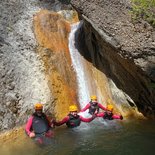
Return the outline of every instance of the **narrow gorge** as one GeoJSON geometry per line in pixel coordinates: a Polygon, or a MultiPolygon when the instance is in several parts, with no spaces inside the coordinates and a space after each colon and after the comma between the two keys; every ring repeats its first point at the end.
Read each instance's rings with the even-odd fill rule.
{"type": "MultiPolygon", "coordinates": [[[[151,122],[148,126],[148,122],[155,118],[155,30],[150,24],[145,21],[134,23],[132,21],[130,12],[132,4],[130,0],[123,1],[121,0],[88,0],[72,0],[68,1],[56,0],[11,0],[1,1],[0,30],[1,34],[0,39],[0,84],[1,88],[0,93],[0,132],[0,141],[3,145],[3,152],[9,155],[12,150],[19,155],[22,151],[26,154],[24,147],[25,143],[32,150],[32,154],[40,153],[41,154],[46,154],[46,150],[39,150],[34,144],[30,146],[23,129],[26,121],[33,111],[34,105],[37,101],[44,104],[44,111],[51,117],[60,120],[68,114],[68,109],[71,104],[77,104],[79,110],[85,106],[89,101],[91,95],[97,95],[99,102],[106,106],[109,99],[114,107],[114,112],[123,115],[124,119],[127,123],[134,119],[144,121],[148,131],[153,132],[149,126],[155,126],[151,122]],[[9,144],[11,143],[10,150],[6,151],[9,144]],[[19,144],[19,150],[15,147],[19,144]]],[[[59,148],[59,141],[62,146],[60,138],[64,137],[66,146],[71,140],[67,135],[74,134],[63,129],[57,129],[56,131],[58,138],[52,145],[57,146],[55,154],[76,154],[78,149],[76,141],[75,147],[67,149],[59,148]],[[60,133],[65,132],[63,136],[60,133]]],[[[104,131],[108,135],[111,128],[115,129],[120,134],[125,126],[129,127],[132,135],[132,125],[128,124],[108,124],[99,119],[99,122],[95,121],[91,124],[97,127],[98,133],[96,137],[103,133],[99,123],[105,127],[104,131]]],[[[87,151],[83,149],[82,145],[87,145],[88,141],[83,141],[82,137],[87,129],[90,134],[89,141],[95,138],[89,130],[91,126],[82,126],[76,133],[80,137],[72,136],[80,141],[79,147],[82,154],[89,153],[90,147],[87,151]]],[[[100,141],[96,144],[96,151],[100,153],[100,141]]],[[[142,129],[141,124],[135,123],[136,130],[142,129]]],[[[53,150],[48,150],[47,154],[50,154],[53,150]]],[[[129,137],[128,131],[124,136],[129,137]]],[[[94,133],[95,127],[91,127],[94,133]]]]}

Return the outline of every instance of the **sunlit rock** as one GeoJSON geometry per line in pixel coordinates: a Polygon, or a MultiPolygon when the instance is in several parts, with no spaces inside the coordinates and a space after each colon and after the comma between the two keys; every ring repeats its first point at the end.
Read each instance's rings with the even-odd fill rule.
{"type": "Polygon", "coordinates": [[[72,67],[71,62],[68,45],[68,36],[70,32],[70,24],[77,20],[77,16],[75,12],[73,15],[73,12],[69,13],[69,10],[65,15],[65,11],[59,12],[59,13],[47,11],[48,10],[44,10],[37,13],[34,17],[34,29],[36,38],[39,44],[39,46],[37,50],[41,56],[41,57],[44,62],[45,67],[46,69],[46,73],[49,80],[49,87],[50,87],[53,99],[52,104],[51,102],[51,107],[54,107],[54,113],[58,120],[68,114],[68,109],[69,105],[77,102],[76,91],[76,81],[75,74],[72,67]],[[72,14],[73,16],[73,22],[72,19],[72,14]]]}

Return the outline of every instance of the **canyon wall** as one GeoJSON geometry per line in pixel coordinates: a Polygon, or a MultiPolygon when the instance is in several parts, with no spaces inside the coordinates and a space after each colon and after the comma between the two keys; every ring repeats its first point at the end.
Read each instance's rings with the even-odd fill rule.
{"type": "MultiPolygon", "coordinates": [[[[35,37],[34,32],[33,21],[33,17],[38,11],[46,9],[56,11],[58,11],[69,8],[69,6],[61,3],[57,0],[16,0],[18,1],[10,0],[1,1],[0,8],[1,12],[0,17],[0,88],[0,131],[12,128],[18,125],[25,124],[25,123],[34,110],[34,104],[37,102],[41,102],[45,105],[44,109],[49,115],[54,115],[54,106],[58,98],[54,97],[54,93],[51,89],[51,85],[49,83],[49,77],[44,73],[48,72],[45,66],[46,66],[43,59],[47,56],[49,50],[45,50],[44,56],[39,54],[37,51],[38,47],[38,42],[35,37]]],[[[54,72],[58,78],[55,78],[61,81],[58,74],[54,72]]],[[[67,89],[65,84],[61,84],[65,86],[59,89],[67,89]]],[[[61,56],[55,56],[54,61],[59,57],[61,56]]],[[[61,91],[57,90],[58,94],[61,91]]],[[[59,88],[59,85],[55,87],[59,88]]],[[[74,91],[72,94],[74,97],[74,91]]],[[[66,98],[62,100],[64,102],[66,98]]],[[[62,61],[66,61],[65,59],[62,61]]]]}
{"type": "Polygon", "coordinates": [[[82,44],[76,46],[81,49],[81,54],[89,61],[98,69],[104,73],[109,79],[109,84],[113,95],[113,99],[117,102],[123,104],[126,102],[132,107],[137,106],[139,111],[148,116],[154,117],[155,107],[155,91],[154,87],[155,79],[155,32],[154,28],[145,21],[142,21],[138,23],[132,23],[130,13],[131,6],[130,1],[112,0],[108,1],[92,0],[88,1],[84,0],[71,0],[71,4],[77,11],[80,17],[84,22],[83,26],[80,31],[78,35],[78,42],[82,44]],[[117,92],[123,92],[122,94],[117,92]]]}

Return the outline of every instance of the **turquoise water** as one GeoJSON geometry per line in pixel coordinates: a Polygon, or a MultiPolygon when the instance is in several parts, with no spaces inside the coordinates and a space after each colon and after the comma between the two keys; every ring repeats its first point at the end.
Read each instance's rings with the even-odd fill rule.
{"type": "Polygon", "coordinates": [[[81,126],[74,129],[68,129],[65,125],[61,127],[56,127],[54,131],[55,132],[55,136],[52,140],[50,145],[42,147],[35,145],[34,142],[27,137],[23,137],[23,139],[19,139],[15,141],[13,146],[7,146],[1,151],[7,155],[47,155],[87,155],[85,154],[94,155],[115,155],[113,154],[120,155],[154,155],[155,149],[154,151],[155,145],[155,122],[146,120],[127,120],[119,121],[121,120],[108,121],[104,121],[100,118],[97,118],[96,120],[88,124],[81,123],[81,126]]]}

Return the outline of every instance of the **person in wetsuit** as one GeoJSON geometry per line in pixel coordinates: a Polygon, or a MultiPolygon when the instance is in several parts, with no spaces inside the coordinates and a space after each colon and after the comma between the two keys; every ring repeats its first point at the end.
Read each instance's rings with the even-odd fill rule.
{"type": "MultiPolygon", "coordinates": [[[[50,138],[54,135],[53,134],[52,127],[53,125],[50,121],[48,117],[47,117],[45,113],[43,113],[43,104],[39,103],[36,103],[34,107],[35,108],[35,112],[30,117],[27,122],[25,128],[26,134],[31,138],[37,138],[43,136],[43,135],[50,138]]],[[[40,138],[36,140],[40,140],[40,143],[42,143],[40,138]]]]}
{"type": "Polygon", "coordinates": [[[123,117],[124,116],[120,115],[113,114],[113,106],[110,104],[106,106],[108,107],[106,108],[107,110],[103,112],[96,114],[96,117],[102,117],[104,119],[110,120],[117,119],[121,119],[122,121],[123,117]]]}
{"type": "Polygon", "coordinates": [[[97,98],[94,94],[92,97],[91,95],[91,100],[83,109],[82,108],[80,112],[83,112],[87,110],[88,108],[89,110],[89,112],[91,115],[99,113],[99,109],[106,110],[106,108],[100,103],[98,103],[97,98]]]}
{"type": "Polygon", "coordinates": [[[66,123],[67,127],[72,128],[79,126],[81,124],[81,120],[83,122],[91,122],[95,117],[95,115],[93,115],[93,116],[89,118],[85,118],[79,115],[78,116],[77,110],[78,112],[78,109],[76,105],[71,105],[69,108],[69,112],[70,112],[65,118],[60,121],[56,122],[57,121],[54,121],[54,125],[58,126],[62,125],[66,123]]]}

